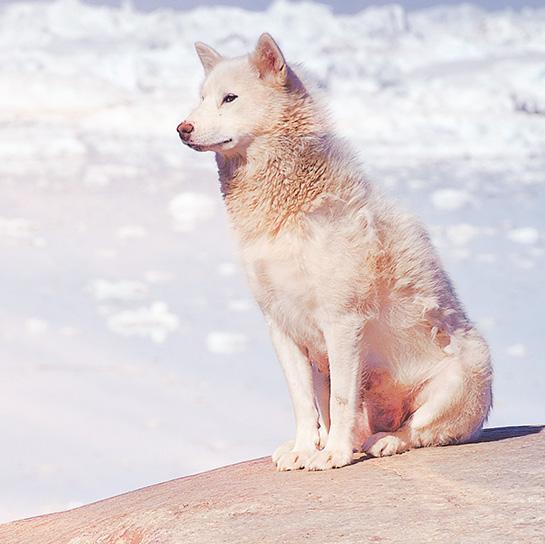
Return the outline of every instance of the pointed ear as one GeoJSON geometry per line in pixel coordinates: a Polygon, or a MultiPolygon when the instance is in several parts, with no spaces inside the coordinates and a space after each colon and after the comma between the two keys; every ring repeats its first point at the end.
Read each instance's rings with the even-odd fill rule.
{"type": "Polygon", "coordinates": [[[259,74],[262,79],[272,79],[281,84],[285,84],[287,80],[288,69],[283,55],[280,49],[270,34],[264,33],[259,37],[255,51],[250,55],[251,62],[255,65],[258,70],[259,74]]]}
{"type": "Polygon", "coordinates": [[[206,75],[221,61],[223,57],[215,50],[211,47],[201,42],[195,42],[195,48],[197,53],[200,59],[204,69],[206,75]]]}

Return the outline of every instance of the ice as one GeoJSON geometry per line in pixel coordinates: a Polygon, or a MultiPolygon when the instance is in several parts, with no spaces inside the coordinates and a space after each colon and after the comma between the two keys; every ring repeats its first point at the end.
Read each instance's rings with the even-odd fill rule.
{"type": "Polygon", "coordinates": [[[144,277],[146,281],[152,284],[169,282],[174,278],[173,274],[169,272],[162,270],[149,270],[144,273],[144,277]]]}
{"type": "Polygon", "coordinates": [[[218,267],[218,273],[221,275],[226,276],[230,276],[235,274],[237,270],[236,266],[232,263],[228,262],[223,262],[225,263],[220,263],[218,267]]]}
{"type": "Polygon", "coordinates": [[[479,253],[476,255],[476,259],[478,262],[490,264],[497,262],[497,256],[491,253],[479,253]]]}
{"type": "Polygon", "coordinates": [[[244,334],[228,332],[215,331],[208,334],[206,341],[208,350],[212,353],[217,354],[228,354],[240,352],[246,350],[247,339],[244,334]]]}
{"type": "Polygon", "coordinates": [[[508,238],[512,241],[517,243],[526,245],[530,245],[534,244],[538,242],[540,237],[537,229],[530,227],[524,227],[522,228],[513,229],[508,232],[508,238]]]}
{"type": "Polygon", "coordinates": [[[147,293],[147,288],[145,284],[139,282],[123,280],[114,282],[101,279],[96,279],[89,285],[89,290],[93,297],[98,301],[128,301],[139,300],[146,297],[147,293]]]}
{"type": "Polygon", "coordinates": [[[231,311],[238,312],[244,312],[250,310],[252,307],[252,303],[247,299],[235,299],[228,302],[228,307],[231,311]]]}
{"type": "Polygon", "coordinates": [[[434,206],[438,209],[448,211],[458,210],[471,201],[470,196],[466,191],[457,189],[446,188],[436,190],[432,195],[431,199],[434,206]]]}
{"type": "Polygon", "coordinates": [[[177,230],[182,231],[186,231],[193,230],[198,223],[205,221],[213,215],[215,210],[215,204],[208,196],[198,193],[188,192],[177,195],[169,204],[169,210],[174,220],[177,230]]]}
{"type": "Polygon", "coordinates": [[[146,237],[148,233],[144,227],[137,225],[125,225],[116,230],[116,236],[121,240],[132,240],[144,238],[146,237]]]}
{"type": "Polygon", "coordinates": [[[543,336],[545,233],[545,9],[487,11],[461,4],[408,12],[400,4],[371,8],[349,16],[333,16],[327,7],[314,3],[275,2],[265,13],[224,7],[141,13],[125,1],[122,8],[59,1],[3,3],[0,8],[0,299],[0,381],[9,385],[1,391],[0,520],[7,520],[70,507],[168,479],[270,453],[293,434],[293,418],[288,393],[261,314],[248,289],[223,204],[213,155],[191,151],[181,144],[175,127],[198,102],[202,69],[193,49],[193,41],[203,40],[229,56],[248,52],[262,31],[272,32],[290,60],[301,61],[321,88],[338,130],[358,152],[368,176],[389,196],[419,216],[429,229],[464,305],[490,341],[495,367],[495,404],[489,425],[543,424],[544,403],[543,336]]]}
{"type": "Polygon", "coordinates": [[[140,307],[130,310],[125,310],[114,313],[108,317],[107,322],[108,326],[112,332],[126,336],[130,336],[134,335],[148,337],[156,343],[162,343],[167,339],[168,335],[177,330],[179,326],[179,320],[177,316],[170,312],[166,303],[162,302],[154,302],[148,307],[140,307]]]}
{"type": "Polygon", "coordinates": [[[13,245],[19,243],[29,243],[37,246],[41,246],[45,245],[45,241],[41,238],[35,235],[35,228],[30,221],[22,218],[10,218],[0,217],[0,244],[2,241],[13,245]]]}
{"type": "Polygon", "coordinates": [[[454,225],[447,228],[447,236],[450,241],[454,244],[459,246],[463,246],[469,243],[474,238],[479,235],[479,229],[472,225],[465,223],[459,223],[461,224],[454,225]]]}
{"type": "Polygon", "coordinates": [[[526,356],[527,350],[526,352],[526,348],[524,344],[513,344],[507,348],[507,352],[511,357],[520,358],[526,356]]]}
{"type": "Polygon", "coordinates": [[[44,320],[36,317],[32,317],[27,319],[25,325],[28,332],[32,335],[39,335],[43,334],[47,331],[48,327],[48,323],[44,320]]]}

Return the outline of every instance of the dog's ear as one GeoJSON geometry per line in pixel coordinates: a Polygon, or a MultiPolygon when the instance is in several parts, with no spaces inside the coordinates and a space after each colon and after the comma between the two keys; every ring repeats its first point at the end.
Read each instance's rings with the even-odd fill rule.
{"type": "Polygon", "coordinates": [[[221,61],[223,57],[215,50],[211,47],[201,42],[195,42],[195,49],[200,59],[204,69],[206,75],[221,61]]]}
{"type": "Polygon", "coordinates": [[[286,83],[288,74],[288,69],[283,55],[279,47],[269,33],[263,33],[259,38],[255,50],[250,57],[251,62],[255,65],[262,79],[271,79],[282,85],[286,83]]]}

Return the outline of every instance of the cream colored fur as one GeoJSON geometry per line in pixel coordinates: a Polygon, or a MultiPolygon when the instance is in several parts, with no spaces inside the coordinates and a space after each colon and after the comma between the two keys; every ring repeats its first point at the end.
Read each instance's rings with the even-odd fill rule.
{"type": "Polygon", "coordinates": [[[491,406],[492,369],[487,344],[466,316],[423,226],[414,218],[389,203],[368,183],[348,147],[334,136],[320,99],[286,63],[273,38],[264,34],[252,55],[228,60],[204,44],[195,44],[206,71],[201,103],[186,120],[194,127],[186,143],[196,149],[216,152],[222,191],[234,229],[239,239],[243,261],[252,290],[264,314],[291,393],[296,421],[296,437],[276,450],[272,458],[279,470],[300,469],[321,470],[350,464],[354,451],[363,449],[372,456],[392,455],[415,447],[441,445],[469,440],[480,431],[491,406]],[[238,96],[230,102],[222,101],[229,93],[238,96]]]}

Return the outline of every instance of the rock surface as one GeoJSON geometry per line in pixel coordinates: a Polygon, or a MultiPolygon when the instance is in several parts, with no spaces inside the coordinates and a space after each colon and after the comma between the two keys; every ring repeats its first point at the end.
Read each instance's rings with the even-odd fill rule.
{"type": "Polygon", "coordinates": [[[0,543],[5,544],[117,544],[322,543],[388,543],[392,542],[491,543],[545,543],[545,434],[542,427],[513,427],[486,430],[479,442],[465,445],[417,450],[389,458],[375,459],[362,458],[349,467],[327,472],[276,472],[269,458],[259,459],[148,487],[69,511],[0,525],[0,543]]]}

